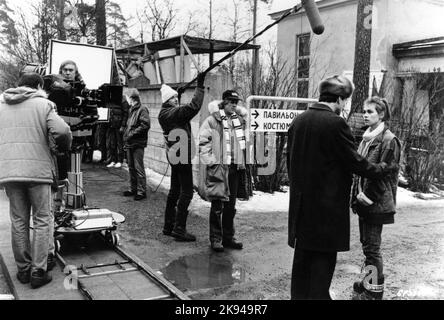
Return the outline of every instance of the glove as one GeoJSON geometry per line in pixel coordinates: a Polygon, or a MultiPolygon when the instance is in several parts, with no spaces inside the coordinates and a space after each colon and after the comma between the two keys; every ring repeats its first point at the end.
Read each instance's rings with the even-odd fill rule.
{"type": "Polygon", "coordinates": [[[202,88],[204,88],[204,84],[206,75],[206,73],[199,73],[197,76],[197,87],[202,88]]]}
{"type": "Polygon", "coordinates": [[[183,87],[179,87],[177,90],[179,98],[180,98],[185,91],[185,88],[183,87]]]}
{"type": "Polygon", "coordinates": [[[373,205],[373,201],[368,198],[363,192],[360,192],[357,196],[357,200],[361,205],[365,206],[369,206],[373,205]]]}

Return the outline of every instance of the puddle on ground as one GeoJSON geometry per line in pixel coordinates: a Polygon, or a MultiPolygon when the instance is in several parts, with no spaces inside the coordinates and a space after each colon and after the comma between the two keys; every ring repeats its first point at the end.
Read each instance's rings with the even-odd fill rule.
{"type": "Polygon", "coordinates": [[[163,276],[181,290],[191,290],[215,288],[231,285],[238,283],[244,282],[246,277],[246,273],[244,269],[234,264],[229,257],[223,255],[211,253],[205,253],[188,256],[185,256],[168,264],[161,272],[163,276]]]}

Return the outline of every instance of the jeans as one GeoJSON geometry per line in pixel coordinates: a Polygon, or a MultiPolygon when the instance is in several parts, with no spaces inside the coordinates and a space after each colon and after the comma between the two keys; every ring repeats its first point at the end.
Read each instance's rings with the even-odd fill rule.
{"type": "Polygon", "coordinates": [[[193,197],[193,179],[192,164],[178,164],[176,165],[171,165],[171,185],[167,200],[165,215],[165,229],[170,229],[178,224],[181,228],[185,227],[182,220],[186,220],[189,205],[193,197]],[[176,206],[178,215],[176,218],[176,206]],[[182,219],[176,219],[181,217],[185,217],[182,219]]]}
{"type": "Polygon", "coordinates": [[[15,183],[9,183],[5,185],[6,193],[9,199],[10,203],[11,233],[13,254],[19,271],[33,270],[42,269],[46,271],[47,267],[47,258],[50,247],[50,242],[53,239],[51,233],[54,229],[54,218],[51,209],[52,196],[50,184],[43,184],[20,182],[15,183]],[[30,236],[30,226],[31,210],[32,208],[33,230],[33,240],[31,245],[30,236]]]}
{"type": "Polygon", "coordinates": [[[337,252],[318,252],[303,250],[296,247],[294,255],[291,284],[291,300],[331,300],[329,290],[335,269],[337,256],[337,252]]]}
{"type": "Polygon", "coordinates": [[[134,149],[128,149],[127,151],[128,165],[130,177],[130,187],[131,191],[140,195],[146,195],[146,174],[144,166],[144,148],[136,148],[134,149]]]}
{"type": "Polygon", "coordinates": [[[229,168],[229,186],[230,196],[228,202],[223,202],[220,200],[214,200],[211,202],[210,219],[210,242],[229,241],[233,239],[235,233],[234,220],[236,213],[236,209],[235,209],[240,180],[240,176],[237,169],[237,165],[231,165],[229,168]]]}
{"type": "Polygon", "coordinates": [[[122,163],[124,158],[123,145],[123,136],[120,132],[119,128],[117,128],[109,127],[107,131],[106,140],[106,148],[108,153],[107,156],[107,162],[109,163],[113,162],[117,163],[118,162],[122,163]]]}
{"type": "Polygon", "coordinates": [[[362,245],[363,252],[365,256],[365,266],[372,266],[376,267],[377,271],[378,284],[384,283],[383,265],[383,261],[380,248],[381,246],[381,237],[383,226],[382,224],[370,224],[365,222],[364,219],[360,218],[359,221],[360,241],[362,245]]]}

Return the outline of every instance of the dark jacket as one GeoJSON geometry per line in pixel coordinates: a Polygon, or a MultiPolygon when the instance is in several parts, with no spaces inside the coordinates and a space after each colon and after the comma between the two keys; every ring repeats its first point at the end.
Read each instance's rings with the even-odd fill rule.
{"type": "MultiPolygon", "coordinates": [[[[219,101],[215,101],[209,104],[210,115],[203,123],[200,129],[199,136],[199,149],[202,163],[206,164],[205,173],[205,188],[202,196],[205,200],[210,201],[216,200],[229,201],[230,192],[229,187],[229,164],[224,163],[224,159],[226,155],[226,147],[223,124],[221,116],[219,112],[219,101]]],[[[233,160],[238,164],[238,175],[243,176],[244,182],[247,178],[245,153],[236,142],[233,146],[234,152],[233,160]]],[[[238,115],[245,133],[247,110],[242,107],[237,107],[235,111],[238,115]]],[[[239,193],[235,196],[243,195],[242,198],[249,193],[246,189],[247,184],[245,183],[239,186],[239,193]]]]}
{"type": "MultiPolygon", "coordinates": [[[[204,88],[196,88],[192,101],[188,104],[176,107],[168,103],[164,103],[158,117],[159,123],[163,131],[168,153],[176,143],[180,142],[173,138],[173,141],[169,141],[168,136],[172,130],[181,129],[187,136],[188,140],[187,144],[188,148],[188,164],[191,164],[191,160],[195,155],[196,149],[192,133],[190,122],[199,112],[203,103],[204,93],[204,88]]],[[[177,152],[178,158],[180,155],[180,147],[177,152]]]]}
{"type": "Polygon", "coordinates": [[[124,149],[147,148],[148,133],[150,126],[150,120],[149,111],[147,107],[142,105],[140,103],[131,107],[124,135],[124,149]]]}
{"type": "MultiPolygon", "coordinates": [[[[379,179],[362,178],[362,190],[367,197],[374,202],[372,206],[364,206],[359,203],[356,198],[358,191],[358,184],[359,178],[355,176],[352,191],[352,196],[351,205],[353,210],[368,223],[379,224],[389,224],[394,223],[394,216],[396,212],[396,197],[399,171],[396,171],[379,179]]],[[[370,146],[366,159],[372,163],[379,163],[383,162],[389,164],[399,164],[400,160],[400,154],[401,146],[399,141],[391,131],[386,126],[383,132],[375,138],[370,146]]]]}
{"type": "Polygon", "coordinates": [[[353,173],[375,178],[381,177],[387,166],[384,162],[375,166],[371,164],[357,153],[350,128],[344,119],[335,114],[328,106],[321,104],[315,104],[294,120],[289,130],[287,160],[290,184],[289,229],[288,242],[289,246],[312,251],[331,252],[348,251],[350,242],[350,195],[353,173]]]}
{"type": "Polygon", "coordinates": [[[128,118],[128,111],[129,107],[126,101],[119,104],[111,103],[106,106],[110,109],[110,112],[109,127],[119,129],[126,126],[126,122],[128,118]]]}

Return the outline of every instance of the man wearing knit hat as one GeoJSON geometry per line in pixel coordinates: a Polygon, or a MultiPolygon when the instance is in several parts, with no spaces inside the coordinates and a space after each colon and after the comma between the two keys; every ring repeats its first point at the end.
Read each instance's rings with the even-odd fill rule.
{"type": "Polygon", "coordinates": [[[158,118],[163,131],[167,147],[167,157],[171,167],[171,186],[167,201],[165,213],[165,222],[162,234],[172,236],[179,241],[196,241],[196,237],[186,231],[186,223],[188,215],[188,208],[193,196],[193,176],[191,160],[194,156],[195,152],[194,140],[192,134],[190,121],[199,113],[203,102],[204,94],[204,84],[206,73],[200,73],[197,78],[197,87],[192,100],[189,104],[183,105],[179,105],[178,92],[166,85],[162,85],[161,92],[163,105],[158,118]]]}
{"type": "Polygon", "coordinates": [[[342,76],[334,76],[321,81],[319,88],[320,94],[319,103],[314,104],[305,112],[296,118],[289,129],[288,138],[287,163],[290,183],[290,198],[288,244],[295,249],[292,274],[291,299],[331,299],[329,290],[336,264],[337,252],[348,251],[350,243],[350,211],[349,206],[352,177],[352,173],[371,178],[381,177],[397,169],[384,163],[371,164],[357,153],[350,128],[344,119],[339,115],[352,95],[354,89],[353,82],[342,76]]]}

